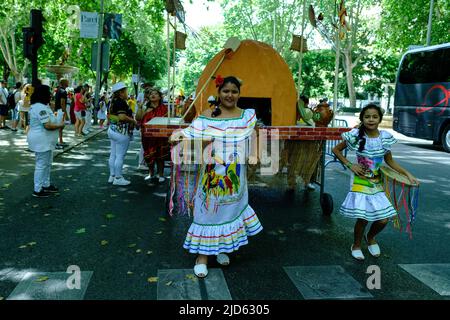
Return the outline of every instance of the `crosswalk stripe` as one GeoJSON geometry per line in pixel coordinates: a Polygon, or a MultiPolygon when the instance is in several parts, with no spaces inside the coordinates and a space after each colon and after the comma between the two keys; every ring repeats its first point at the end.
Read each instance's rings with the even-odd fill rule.
{"type": "Polygon", "coordinates": [[[373,296],[364,288],[340,266],[336,265],[328,265],[326,266],[298,266],[282,267],[285,271],[298,290],[306,300],[335,299],[350,299],[373,298],[373,296]]]}
{"type": "Polygon", "coordinates": [[[436,292],[442,296],[450,296],[450,264],[399,264],[400,267],[417,279],[436,292]]]}
{"type": "Polygon", "coordinates": [[[80,288],[68,289],[67,281],[73,274],[62,272],[46,273],[48,272],[27,272],[19,283],[6,300],[83,300],[87,288],[93,273],[92,271],[80,271],[80,288]]]}
{"type": "Polygon", "coordinates": [[[158,270],[157,296],[157,300],[232,300],[225,278],[221,269],[215,268],[208,268],[208,274],[206,278],[202,279],[198,279],[194,274],[192,269],[168,269],[158,270]]]}

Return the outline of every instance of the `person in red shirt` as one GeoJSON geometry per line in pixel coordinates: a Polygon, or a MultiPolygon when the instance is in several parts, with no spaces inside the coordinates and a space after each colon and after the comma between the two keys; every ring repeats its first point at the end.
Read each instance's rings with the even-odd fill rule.
{"type": "MultiPolygon", "coordinates": [[[[164,158],[168,156],[170,150],[168,140],[167,138],[144,138],[142,135],[142,142],[144,153],[144,159],[149,169],[149,175],[144,179],[148,180],[156,177],[160,183],[164,182],[165,180],[163,173],[164,169],[164,158]],[[156,162],[158,175],[154,176],[154,166],[156,162]]],[[[156,89],[151,89],[149,92],[149,101],[142,106],[139,106],[136,115],[135,119],[143,125],[155,117],[166,117],[168,112],[167,106],[162,103],[162,95],[160,91],[156,89]],[[144,106],[147,108],[144,110],[144,106]]]]}
{"type": "Polygon", "coordinates": [[[85,106],[87,92],[85,87],[80,86],[75,89],[75,100],[74,109],[76,118],[75,127],[75,135],[77,136],[81,136],[82,134],[82,130],[84,126],[85,122],[86,110],[86,104],[85,106]]]}

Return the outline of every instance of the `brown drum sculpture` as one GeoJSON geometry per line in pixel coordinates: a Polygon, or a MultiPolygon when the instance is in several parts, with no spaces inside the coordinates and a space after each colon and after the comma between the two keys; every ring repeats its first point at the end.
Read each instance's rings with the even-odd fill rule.
{"type": "Polygon", "coordinates": [[[314,114],[313,119],[316,124],[316,127],[327,127],[330,122],[332,121],[334,113],[326,102],[322,102],[317,105],[314,109],[314,114]]]}

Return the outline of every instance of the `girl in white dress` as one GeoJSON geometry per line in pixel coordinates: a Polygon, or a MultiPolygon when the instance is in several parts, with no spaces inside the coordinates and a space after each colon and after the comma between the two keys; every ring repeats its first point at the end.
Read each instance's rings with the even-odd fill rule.
{"type": "Polygon", "coordinates": [[[345,216],[356,220],[354,231],[354,242],[351,248],[351,255],[358,260],[364,260],[364,256],[361,250],[361,242],[368,222],[373,222],[365,237],[369,253],[375,257],[380,256],[380,248],[374,237],[383,230],[390,219],[398,214],[384,193],[380,173],[380,168],[383,161],[393,169],[407,177],[411,183],[418,184],[417,179],[410,173],[393,160],[391,149],[392,145],[396,143],[396,139],[387,131],[377,129],[383,117],[381,108],[371,103],[363,108],[359,117],[362,124],[357,128],[342,134],[343,142],[339,143],[333,150],[334,154],[352,171],[351,189],[340,208],[340,213],[345,216]],[[342,153],[345,148],[356,151],[357,163],[353,164],[346,159],[342,153]]]}

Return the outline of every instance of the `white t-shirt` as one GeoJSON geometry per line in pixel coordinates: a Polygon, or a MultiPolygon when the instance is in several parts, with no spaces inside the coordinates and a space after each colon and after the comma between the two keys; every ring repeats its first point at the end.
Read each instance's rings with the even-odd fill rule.
{"type": "Polygon", "coordinates": [[[27,140],[29,145],[29,149],[35,152],[45,152],[53,149],[54,151],[58,136],[58,130],[47,130],[43,125],[48,122],[56,124],[57,122],[56,117],[50,107],[41,103],[36,103],[31,105],[29,113],[30,117],[30,128],[27,136],[27,140]]]}
{"type": "Polygon", "coordinates": [[[0,87],[0,105],[7,105],[7,98],[9,94],[7,89],[2,87],[0,87]]]}

